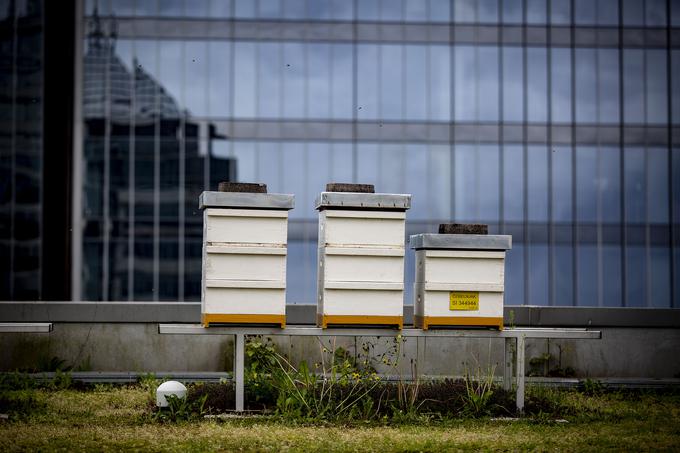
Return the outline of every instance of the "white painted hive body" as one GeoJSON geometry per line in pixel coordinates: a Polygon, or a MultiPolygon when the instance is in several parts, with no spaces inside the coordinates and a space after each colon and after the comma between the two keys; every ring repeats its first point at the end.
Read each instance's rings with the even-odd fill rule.
{"type": "Polygon", "coordinates": [[[435,326],[471,326],[503,328],[504,270],[505,252],[511,248],[511,236],[498,235],[434,234],[411,235],[410,246],[416,250],[416,271],[414,287],[414,325],[425,329],[435,326]]]}
{"type": "Polygon", "coordinates": [[[324,328],[330,325],[387,325],[403,327],[403,306],[405,234],[405,212],[410,206],[410,195],[333,192],[322,192],[316,204],[319,211],[317,324],[324,328]]]}
{"type": "Polygon", "coordinates": [[[200,208],[204,210],[204,225],[202,263],[202,295],[201,299],[202,323],[206,327],[212,324],[277,324],[285,327],[287,231],[288,210],[293,208],[293,196],[279,194],[212,192],[204,192],[200,199],[200,208]]]}

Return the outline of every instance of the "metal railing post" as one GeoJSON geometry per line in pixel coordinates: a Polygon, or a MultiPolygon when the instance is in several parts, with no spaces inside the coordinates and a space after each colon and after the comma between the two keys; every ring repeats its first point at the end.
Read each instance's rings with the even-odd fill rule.
{"type": "Polygon", "coordinates": [[[235,334],[234,357],[234,369],[235,391],[235,411],[239,412],[243,412],[244,408],[244,351],[245,347],[244,334],[242,333],[235,334]]]}

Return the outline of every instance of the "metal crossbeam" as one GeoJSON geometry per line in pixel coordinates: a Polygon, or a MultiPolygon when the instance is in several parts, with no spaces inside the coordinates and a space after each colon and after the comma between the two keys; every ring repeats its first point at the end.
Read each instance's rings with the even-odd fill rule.
{"type": "Polygon", "coordinates": [[[232,326],[206,328],[199,324],[159,324],[159,334],[190,335],[234,335],[236,342],[234,350],[234,375],[236,391],[236,411],[240,412],[244,410],[244,360],[245,336],[252,335],[317,336],[355,336],[377,337],[386,336],[416,338],[504,338],[504,366],[503,387],[507,390],[513,390],[513,364],[515,371],[516,406],[519,411],[523,411],[525,390],[525,347],[527,338],[544,339],[601,339],[601,331],[573,328],[507,328],[501,331],[480,329],[444,329],[426,330],[410,328],[400,330],[385,328],[324,328],[310,326],[264,327],[232,326]]]}
{"type": "Polygon", "coordinates": [[[23,323],[17,322],[15,323],[0,323],[0,333],[48,333],[52,331],[52,323],[23,323]]]}

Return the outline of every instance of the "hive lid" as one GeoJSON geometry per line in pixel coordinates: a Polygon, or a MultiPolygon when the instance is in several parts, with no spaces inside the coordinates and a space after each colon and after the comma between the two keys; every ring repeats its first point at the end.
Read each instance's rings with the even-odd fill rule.
{"type": "Polygon", "coordinates": [[[466,234],[418,234],[410,236],[410,247],[417,250],[419,249],[478,250],[508,250],[512,248],[512,235],[488,235],[466,234]]]}
{"type": "Polygon", "coordinates": [[[403,211],[408,210],[411,206],[411,194],[366,193],[344,192],[321,192],[315,201],[315,208],[320,211],[326,209],[343,209],[390,210],[403,211]]]}
{"type": "Polygon", "coordinates": [[[289,210],[294,208],[294,195],[290,194],[249,193],[245,192],[227,192],[203,191],[199,198],[199,209],[215,207],[222,208],[247,208],[266,209],[289,210]]]}

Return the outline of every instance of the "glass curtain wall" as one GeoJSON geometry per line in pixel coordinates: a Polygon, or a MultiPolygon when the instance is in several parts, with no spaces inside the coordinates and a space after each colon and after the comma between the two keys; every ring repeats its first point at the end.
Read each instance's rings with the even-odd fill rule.
{"type": "Polygon", "coordinates": [[[0,300],[39,300],[41,296],[41,276],[45,269],[41,254],[42,233],[44,226],[42,215],[43,168],[42,161],[43,117],[43,43],[44,23],[43,4],[42,0],[10,1],[0,1],[0,300]]]}
{"type": "MultiPolygon", "coordinates": [[[[413,193],[413,208],[407,212],[407,234],[435,231],[439,222],[488,222],[491,232],[514,235],[506,266],[507,305],[679,307],[680,146],[680,4],[666,1],[572,0],[322,0],[86,1],[84,96],[83,279],[82,298],[92,300],[199,300],[201,217],[197,209],[198,194],[225,179],[267,183],[270,191],[296,194],[296,208],[290,213],[288,267],[288,303],[315,303],[317,218],[312,202],[328,181],[374,183],[378,192],[413,193]]],[[[410,252],[405,266],[406,303],[411,304],[414,263],[410,252]]]]}

